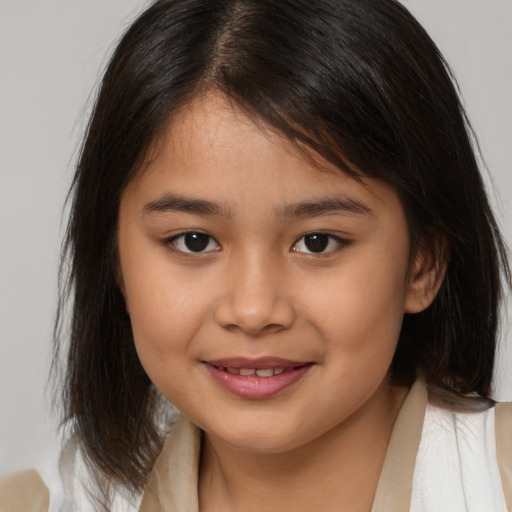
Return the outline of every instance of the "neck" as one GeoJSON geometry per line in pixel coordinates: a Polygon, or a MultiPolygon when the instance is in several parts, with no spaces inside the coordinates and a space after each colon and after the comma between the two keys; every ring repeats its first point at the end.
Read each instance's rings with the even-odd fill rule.
{"type": "Polygon", "coordinates": [[[350,510],[354,512],[370,512],[393,425],[408,390],[383,385],[362,407],[346,420],[310,443],[282,453],[251,453],[239,451],[206,434],[202,451],[199,485],[200,512],[210,512],[243,510],[247,512],[268,512],[281,509],[306,512],[350,510]]]}

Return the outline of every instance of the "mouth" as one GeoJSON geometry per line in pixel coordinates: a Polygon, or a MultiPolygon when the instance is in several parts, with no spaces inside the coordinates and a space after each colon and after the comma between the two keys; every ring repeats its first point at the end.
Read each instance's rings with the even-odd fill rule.
{"type": "Polygon", "coordinates": [[[315,363],[286,360],[278,358],[266,358],[254,359],[237,358],[202,362],[214,379],[223,389],[231,394],[244,398],[255,399],[269,398],[280,393],[292,385],[302,380],[305,374],[313,367],[315,363]]]}
{"type": "Polygon", "coordinates": [[[295,370],[303,367],[311,363],[305,363],[300,365],[287,367],[279,367],[257,368],[252,367],[250,368],[241,368],[226,366],[221,366],[213,365],[217,370],[225,372],[231,375],[248,376],[255,376],[261,378],[268,378],[295,370]]]}

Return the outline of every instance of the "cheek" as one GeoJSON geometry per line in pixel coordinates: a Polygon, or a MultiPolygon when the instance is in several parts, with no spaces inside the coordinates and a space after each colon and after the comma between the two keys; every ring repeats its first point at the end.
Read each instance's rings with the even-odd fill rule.
{"type": "Polygon", "coordinates": [[[143,340],[162,350],[174,340],[186,340],[195,329],[198,321],[197,317],[204,314],[204,307],[201,303],[200,296],[190,289],[188,294],[172,280],[157,280],[153,282],[148,278],[144,282],[135,287],[133,294],[128,291],[130,306],[130,316],[135,339],[143,340]]]}
{"type": "Polygon", "coordinates": [[[198,309],[190,305],[190,299],[182,294],[155,294],[153,290],[149,297],[147,302],[142,301],[132,304],[131,322],[135,346],[139,359],[146,373],[157,389],[170,401],[179,407],[182,401],[180,397],[185,391],[182,384],[190,377],[190,356],[198,324],[198,309]]]}
{"type": "Polygon", "coordinates": [[[136,349],[142,364],[151,380],[159,387],[158,382],[163,380],[165,375],[179,372],[186,355],[190,351],[197,333],[209,314],[208,299],[203,291],[192,286],[190,281],[175,273],[170,273],[168,269],[160,269],[149,261],[140,271],[134,272],[134,267],[125,280],[127,296],[129,303],[130,317],[136,349]]]}
{"type": "Polygon", "coordinates": [[[311,287],[308,294],[310,300],[303,305],[310,317],[314,319],[315,327],[324,333],[324,337],[333,341],[333,347],[337,350],[359,352],[366,350],[389,352],[395,348],[401,326],[404,312],[406,258],[401,253],[378,257],[371,254],[365,257],[359,253],[352,259],[347,258],[347,263],[334,275],[327,276],[322,286],[311,287]]]}

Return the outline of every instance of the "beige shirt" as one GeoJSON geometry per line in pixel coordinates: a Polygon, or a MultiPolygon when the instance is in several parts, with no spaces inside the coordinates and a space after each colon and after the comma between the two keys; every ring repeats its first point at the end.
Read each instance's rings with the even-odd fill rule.
{"type": "MultiPolygon", "coordinates": [[[[411,501],[413,490],[413,476],[422,478],[423,487],[429,487],[428,471],[421,472],[416,466],[426,448],[420,444],[425,429],[424,422],[427,405],[427,391],[424,383],[420,378],[413,386],[402,406],[394,426],[375,496],[372,512],[408,512],[411,508],[411,501]]],[[[151,473],[138,512],[198,512],[198,480],[200,445],[200,431],[182,414],[174,427],[151,473]]],[[[31,470],[0,481],[0,512],[47,512],[49,504],[49,492],[35,471],[31,470]]],[[[495,408],[495,430],[492,434],[493,445],[495,440],[497,465],[504,491],[493,504],[503,502],[503,507],[484,509],[494,512],[500,512],[505,509],[512,512],[512,404],[498,404],[495,408]]],[[[442,512],[431,501],[421,499],[413,500],[415,510],[442,512]]],[[[444,416],[452,414],[466,430],[471,430],[471,423],[466,424],[455,414],[448,411],[444,416]]],[[[500,481],[496,483],[496,488],[488,492],[501,493],[500,481]]],[[[449,468],[443,468],[447,473],[450,479],[449,468]]],[[[473,510],[469,504],[464,510],[473,510]]],[[[444,512],[456,512],[445,508],[444,512]]],[[[479,468],[487,472],[488,468],[479,468]]],[[[447,482],[448,490],[451,483],[447,482]]],[[[485,496],[480,498],[485,501],[485,496]]]]}

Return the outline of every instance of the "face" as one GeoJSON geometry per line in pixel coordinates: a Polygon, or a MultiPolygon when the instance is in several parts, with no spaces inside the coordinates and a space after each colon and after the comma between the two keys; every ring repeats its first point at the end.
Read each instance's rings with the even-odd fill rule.
{"type": "Polygon", "coordinates": [[[342,173],[320,170],[285,139],[258,126],[218,96],[210,96],[193,102],[174,117],[147,167],[123,192],[120,209],[118,239],[122,275],[120,279],[132,325],[137,352],[149,377],[164,396],[213,437],[240,449],[274,452],[291,449],[313,440],[344,422],[381,390],[396,346],[404,311],[419,310],[414,273],[410,271],[410,243],[405,215],[396,193],[388,185],[366,178],[362,184],[342,173]]]}

